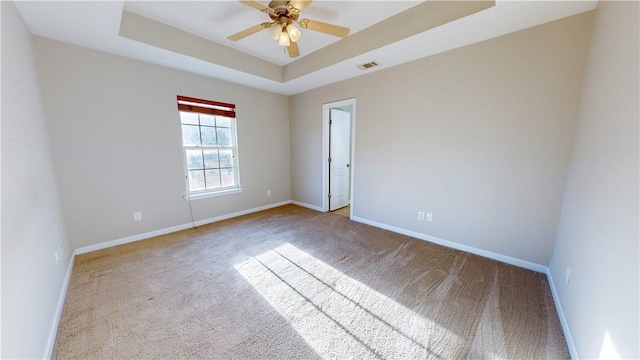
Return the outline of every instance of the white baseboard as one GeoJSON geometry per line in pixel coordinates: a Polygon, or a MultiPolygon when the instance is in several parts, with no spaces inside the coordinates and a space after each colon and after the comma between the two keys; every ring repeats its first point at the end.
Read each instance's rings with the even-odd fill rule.
{"type": "Polygon", "coordinates": [[[316,206],[297,201],[291,201],[291,203],[296,205],[314,210],[321,212],[324,212],[324,209],[321,207],[316,206]]]}
{"type": "Polygon", "coordinates": [[[571,331],[562,306],[560,300],[559,296],[556,289],[551,272],[549,268],[547,268],[546,274],[551,291],[555,306],[557,312],[559,317],[560,321],[564,334],[569,350],[572,359],[580,359],[578,353],[577,348],[573,339],[571,331]]]}
{"type": "Polygon", "coordinates": [[[58,327],[64,306],[65,301],[69,284],[76,255],[74,250],[71,255],[71,256],[65,277],[61,291],[59,296],[57,305],[50,333],[45,350],[45,355],[44,353],[43,359],[51,359],[52,353],[54,346],[58,327]]]}
{"type": "MultiPolygon", "coordinates": [[[[277,207],[289,204],[292,202],[289,200],[285,201],[254,208],[233,213],[223,215],[212,218],[207,219],[198,221],[195,222],[196,226],[199,226],[228,219],[240,216],[257,212],[277,207]]],[[[190,223],[188,227],[191,227],[190,223]]]]}
{"type": "Polygon", "coordinates": [[[351,217],[352,220],[388,230],[398,233],[434,243],[447,247],[471,253],[509,264],[546,274],[554,302],[567,344],[572,359],[580,359],[571,331],[562,306],[549,268],[546,266],[519,259],[464,245],[404,229],[373,221],[357,217],[351,217]]]}
{"type": "Polygon", "coordinates": [[[438,238],[413,231],[408,230],[385,224],[354,216],[351,220],[363,223],[384,229],[430,242],[447,247],[463,251],[485,257],[502,262],[542,273],[546,273],[548,271],[546,266],[496,253],[480,249],[450,241],[438,238]]]}
{"type": "MultiPolygon", "coordinates": [[[[183,230],[194,227],[192,223],[188,223],[139,234],[104,242],[75,249],[75,253],[78,255],[112,247],[124,244],[142,240],[183,230]]],[[[292,202],[290,201],[285,201],[276,203],[250,209],[202,220],[196,221],[194,225],[199,226],[228,219],[264,210],[289,204],[292,202]]]]}
{"type": "Polygon", "coordinates": [[[352,220],[388,230],[398,233],[434,243],[447,247],[471,253],[509,264],[546,274],[554,302],[568,347],[572,359],[580,359],[576,346],[563,309],[552,277],[549,268],[545,266],[527,261],[503,255],[438,238],[412,231],[377,222],[358,217],[351,217],[352,220]]]}
{"type": "MultiPolygon", "coordinates": [[[[549,268],[542,265],[476,248],[389,225],[354,216],[351,220],[359,222],[441,245],[447,247],[471,253],[509,264],[546,274],[556,308],[572,359],[579,359],[578,353],[552,278],[549,268]]],[[[190,223],[175,226],[105,242],[76,249],[72,254],[61,293],[59,298],[53,325],[50,334],[44,358],[50,359],[55,341],[59,321],[61,317],[74,262],[77,255],[149,238],[190,228],[194,225],[190,223]]],[[[324,210],[320,207],[296,201],[285,201],[198,221],[194,224],[199,226],[281,206],[288,204],[293,204],[314,210],[324,212],[324,210]]]]}
{"type": "Polygon", "coordinates": [[[191,223],[187,224],[179,225],[153,231],[108,241],[75,249],[76,254],[79,255],[116,246],[142,240],[149,238],[183,230],[193,227],[191,223]]]}

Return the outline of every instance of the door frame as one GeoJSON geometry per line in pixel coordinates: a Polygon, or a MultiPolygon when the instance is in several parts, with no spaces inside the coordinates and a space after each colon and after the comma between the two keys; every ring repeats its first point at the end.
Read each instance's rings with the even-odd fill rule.
{"type": "Polygon", "coordinates": [[[329,212],[329,200],[328,196],[329,190],[329,167],[328,163],[329,153],[329,123],[330,109],[342,107],[351,105],[352,111],[351,110],[350,149],[350,187],[349,191],[350,215],[350,219],[353,215],[354,203],[354,186],[355,164],[355,137],[356,115],[356,98],[351,98],[334,102],[328,103],[322,105],[322,166],[322,207],[324,212],[329,212]]]}

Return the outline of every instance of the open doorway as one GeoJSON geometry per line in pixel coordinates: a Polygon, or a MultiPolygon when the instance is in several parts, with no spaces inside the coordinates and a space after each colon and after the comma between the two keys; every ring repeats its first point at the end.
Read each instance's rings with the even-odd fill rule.
{"type": "Polygon", "coordinates": [[[351,217],[353,213],[353,190],[354,164],[356,99],[348,99],[323,105],[323,211],[335,211],[351,217]]]}

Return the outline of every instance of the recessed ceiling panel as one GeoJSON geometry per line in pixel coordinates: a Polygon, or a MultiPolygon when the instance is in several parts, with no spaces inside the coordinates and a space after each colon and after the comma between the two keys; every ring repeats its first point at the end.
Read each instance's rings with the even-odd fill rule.
{"type": "MultiPolygon", "coordinates": [[[[128,2],[114,1],[16,1],[15,5],[30,31],[36,35],[105,52],[269,91],[290,95],[346,79],[381,70],[407,62],[577,14],[596,8],[598,1],[537,1],[495,0],[495,6],[415,34],[406,32],[408,24],[404,20],[396,22],[391,18],[406,18],[399,13],[408,10],[414,15],[425,2],[385,1],[334,1],[314,0],[302,13],[302,17],[352,28],[350,36],[341,40],[325,34],[304,31],[299,42],[301,56],[292,60],[276,42],[263,33],[258,33],[236,42],[227,41],[226,37],[239,31],[268,20],[266,14],[234,0],[223,1],[128,2]],[[124,9],[159,22],[153,26],[138,28],[139,32],[136,38],[120,36],[124,9]],[[183,30],[180,39],[187,39],[190,45],[200,45],[197,53],[186,52],[184,48],[175,49],[167,48],[158,38],[176,36],[166,31],[162,35],[154,31],[169,27],[183,30]],[[356,65],[368,62],[374,59],[381,65],[366,72],[357,69],[356,65]],[[363,48],[362,43],[377,43],[376,47],[363,48]],[[391,41],[380,41],[394,36],[391,41]],[[351,51],[347,56],[345,46],[351,51]]],[[[427,18],[433,17],[429,12],[418,19],[427,18]]],[[[268,5],[267,1],[259,0],[260,5],[268,5]]]]}
{"type": "MultiPolygon", "coordinates": [[[[136,1],[132,2],[124,2],[124,9],[233,48],[282,66],[295,60],[287,55],[286,50],[269,37],[268,31],[262,31],[235,42],[227,40],[226,37],[263,22],[271,21],[268,15],[256,9],[236,1],[136,1]]],[[[307,18],[350,28],[350,35],[421,3],[423,1],[331,1],[315,0],[301,12],[300,18],[307,18]]],[[[303,29],[298,45],[302,57],[341,39],[341,38],[317,32],[303,29]]],[[[268,5],[269,1],[258,1],[263,5],[268,5]]]]}

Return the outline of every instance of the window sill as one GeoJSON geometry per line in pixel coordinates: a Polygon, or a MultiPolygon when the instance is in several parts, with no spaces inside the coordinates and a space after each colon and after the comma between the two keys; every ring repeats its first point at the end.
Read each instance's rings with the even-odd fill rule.
{"type": "Polygon", "coordinates": [[[185,195],[183,196],[186,201],[196,200],[201,199],[225,195],[239,193],[243,191],[242,187],[238,188],[236,188],[225,190],[210,192],[205,192],[185,195]]]}

